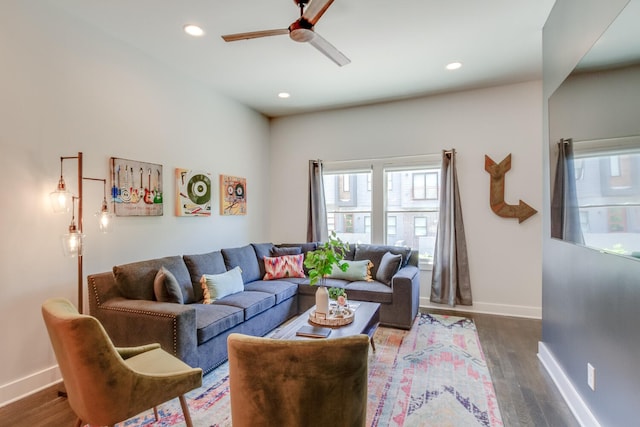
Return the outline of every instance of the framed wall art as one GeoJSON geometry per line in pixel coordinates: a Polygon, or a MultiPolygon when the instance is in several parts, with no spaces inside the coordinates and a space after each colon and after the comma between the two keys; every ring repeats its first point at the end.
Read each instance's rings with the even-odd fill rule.
{"type": "Polygon", "coordinates": [[[220,215],[246,215],[247,211],[246,179],[244,178],[226,175],[220,175],[220,215]]]}
{"type": "Polygon", "coordinates": [[[175,212],[176,216],[211,216],[211,200],[212,196],[211,179],[211,174],[207,172],[176,168],[175,172],[176,184],[176,201],[175,212]]]}
{"type": "Polygon", "coordinates": [[[116,216],[163,216],[162,165],[112,157],[110,161],[111,179],[111,195],[116,216]]]}

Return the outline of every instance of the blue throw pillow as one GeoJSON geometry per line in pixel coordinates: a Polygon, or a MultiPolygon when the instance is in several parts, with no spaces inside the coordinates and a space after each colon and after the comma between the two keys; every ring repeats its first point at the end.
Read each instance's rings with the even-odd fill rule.
{"type": "Polygon", "coordinates": [[[242,278],[241,270],[238,266],[226,272],[221,274],[210,275],[204,274],[201,279],[201,283],[203,291],[204,300],[203,304],[209,304],[228,295],[244,291],[244,286],[242,278]]]}

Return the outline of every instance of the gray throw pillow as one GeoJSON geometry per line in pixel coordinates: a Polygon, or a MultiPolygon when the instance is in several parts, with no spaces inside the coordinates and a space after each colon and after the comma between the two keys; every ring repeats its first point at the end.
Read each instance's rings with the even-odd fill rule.
{"type": "Polygon", "coordinates": [[[163,266],[157,272],[154,281],[154,292],[156,300],[160,302],[168,302],[172,303],[183,304],[183,298],[179,283],[173,274],[163,266]]]}
{"type": "Polygon", "coordinates": [[[393,254],[390,252],[386,252],[383,256],[380,263],[379,267],[376,273],[376,280],[390,286],[392,277],[397,273],[400,267],[402,260],[402,256],[399,254],[393,254]]]}

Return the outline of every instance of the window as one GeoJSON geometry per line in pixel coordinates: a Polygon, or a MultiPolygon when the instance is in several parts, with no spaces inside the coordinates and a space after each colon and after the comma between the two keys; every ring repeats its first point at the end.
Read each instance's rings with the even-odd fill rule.
{"type": "Polygon", "coordinates": [[[344,215],[344,229],[345,233],[348,233],[353,234],[354,232],[354,215],[349,213],[345,214],[344,215]]]}
{"type": "Polygon", "coordinates": [[[438,172],[414,172],[412,175],[413,185],[412,190],[413,200],[437,200],[439,187],[438,186],[438,172]]]}
{"type": "Polygon", "coordinates": [[[415,236],[419,237],[423,236],[427,236],[428,230],[427,221],[428,217],[415,217],[414,220],[414,230],[415,236]]]}
{"type": "Polygon", "coordinates": [[[393,235],[387,230],[387,244],[393,244],[411,247],[418,250],[420,262],[424,265],[432,263],[439,215],[438,185],[439,179],[439,165],[416,168],[390,167],[384,170],[387,180],[399,184],[391,189],[387,188],[385,203],[385,210],[388,218],[392,216],[396,218],[393,235]]]}
{"type": "Polygon", "coordinates": [[[396,236],[397,234],[397,218],[396,216],[388,215],[387,218],[387,228],[386,226],[387,232],[387,236],[396,236]]]}
{"type": "Polygon", "coordinates": [[[638,235],[640,231],[640,150],[638,137],[627,137],[609,141],[604,145],[599,141],[590,141],[574,142],[574,166],[576,170],[576,189],[581,229],[586,245],[612,252],[629,255],[637,250],[638,235]]]}
{"type": "Polygon", "coordinates": [[[347,171],[342,171],[334,173],[325,171],[324,176],[324,186],[327,215],[327,223],[329,232],[334,231],[344,241],[352,243],[371,243],[371,192],[367,190],[371,177],[371,172],[347,171]]]}
{"type": "Polygon", "coordinates": [[[417,156],[410,158],[354,161],[330,163],[325,161],[324,181],[329,230],[335,231],[341,239],[350,243],[369,243],[408,246],[418,251],[421,266],[426,267],[432,262],[438,221],[439,209],[440,155],[417,156]]]}

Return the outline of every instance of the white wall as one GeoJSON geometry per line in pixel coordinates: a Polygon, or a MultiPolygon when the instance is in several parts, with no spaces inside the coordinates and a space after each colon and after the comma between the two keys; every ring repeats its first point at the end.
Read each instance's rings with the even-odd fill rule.
{"type": "MultiPolygon", "coordinates": [[[[164,216],[147,218],[117,217],[113,234],[101,235],[92,221],[102,199],[101,183],[85,181],[85,229],[89,247],[85,257],[85,274],[109,270],[113,265],[166,255],[203,252],[264,240],[268,234],[263,225],[268,216],[267,206],[269,183],[268,119],[243,106],[213,93],[203,85],[180,76],[136,50],[107,37],[39,1],[3,0],[0,4],[0,168],[2,174],[0,222],[1,226],[0,339],[2,346],[0,369],[0,405],[57,379],[56,364],[40,313],[40,305],[47,297],[64,296],[76,301],[76,262],[63,257],[59,239],[70,223],[70,216],[52,214],[48,202],[48,193],[54,190],[58,179],[60,156],[74,156],[81,150],[85,156],[84,176],[108,179],[108,159],[112,156],[162,164],[164,168],[164,216]],[[174,216],[175,185],[172,177],[176,166],[210,171],[216,184],[220,173],[247,177],[248,215],[244,217],[221,217],[218,213],[218,189],[214,184],[213,216],[206,218],[179,218],[174,216]]],[[[76,162],[68,159],[65,163],[65,178],[75,186],[76,162]]]]}
{"type": "MultiPolygon", "coordinates": [[[[443,95],[392,103],[273,119],[271,126],[271,171],[270,236],[273,241],[303,241],[306,235],[308,160],[319,158],[326,161],[347,160],[440,153],[441,149],[456,148],[458,155],[458,174],[468,248],[474,305],[470,310],[541,318],[541,215],[537,214],[521,224],[516,220],[500,218],[489,207],[489,175],[484,169],[484,154],[499,162],[511,152],[513,169],[506,175],[506,201],[516,205],[520,199],[541,211],[541,124],[542,98],[540,81],[519,84],[443,95]]],[[[421,274],[421,303],[428,306],[430,271],[421,274]]]]}

